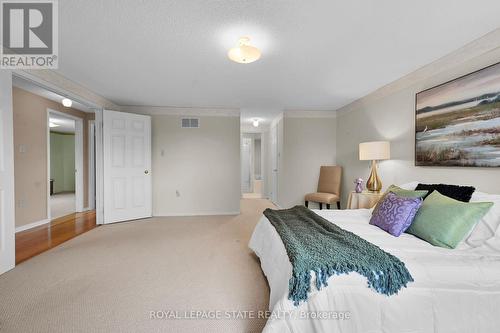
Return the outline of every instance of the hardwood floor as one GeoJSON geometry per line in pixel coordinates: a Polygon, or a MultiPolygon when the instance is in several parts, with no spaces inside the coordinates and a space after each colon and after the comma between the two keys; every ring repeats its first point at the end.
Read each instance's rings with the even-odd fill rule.
{"type": "Polygon", "coordinates": [[[79,235],[96,227],[96,215],[94,210],[81,213],[75,213],[59,218],[53,220],[49,223],[32,229],[16,233],[16,265],[30,258],[48,250],[62,243],[79,235]]]}

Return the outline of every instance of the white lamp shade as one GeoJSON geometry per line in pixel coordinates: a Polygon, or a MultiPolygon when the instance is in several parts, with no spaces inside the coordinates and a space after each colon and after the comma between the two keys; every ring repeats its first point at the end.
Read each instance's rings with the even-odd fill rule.
{"type": "Polygon", "coordinates": [[[359,160],[383,160],[390,159],[390,142],[386,141],[376,141],[372,142],[364,142],[359,144],[359,160]]]}

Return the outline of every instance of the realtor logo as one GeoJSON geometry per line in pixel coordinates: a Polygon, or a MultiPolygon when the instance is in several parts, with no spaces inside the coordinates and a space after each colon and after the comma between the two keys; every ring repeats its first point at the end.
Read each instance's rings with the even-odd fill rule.
{"type": "Polygon", "coordinates": [[[57,53],[58,49],[57,29],[58,25],[57,18],[57,0],[33,0],[29,1],[11,0],[0,0],[2,24],[1,27],[1,47],[2,45],[1,55],[0,68],[9,69],[38,69],[57,68],[57,53]]]}

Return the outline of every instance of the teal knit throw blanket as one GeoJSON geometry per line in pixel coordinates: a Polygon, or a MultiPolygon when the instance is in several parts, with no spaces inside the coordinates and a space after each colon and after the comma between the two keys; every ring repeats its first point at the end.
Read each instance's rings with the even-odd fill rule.
{"type": "Polygon", "coordinates": [[[333,275],[346,274],[356,272],[367,278],[368,287],[378,292],[389,296],[395,294],[413,280],[404,263],[394,256],[354,234],[341,228],[302,206],[296,206],[289,209],[277,210],[265,209],[264,214],[279,234],[283,242],[293,268],[291,277],[289,281],[289,298],[296,306],[302,301],[306,301],[311,283],[311,273],[315,271],[316,279],[316,287],[319,291],[323,286],[327,286],[327,279],[333,275]]]}

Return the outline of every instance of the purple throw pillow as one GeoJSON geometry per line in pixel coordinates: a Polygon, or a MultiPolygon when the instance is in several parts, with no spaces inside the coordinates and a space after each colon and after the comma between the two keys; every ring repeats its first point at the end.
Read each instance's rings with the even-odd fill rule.
{"type": "Polygon", "coordinates": [[[378,209],[374,211],[369,223],[375,225],[394,236],[399,237],[405,230],[409,228],[414,219],[417,212],[423,202],[422,198],[401,197],[391,192],[384,197],[382,202],[379,204],[378,209]]]}

